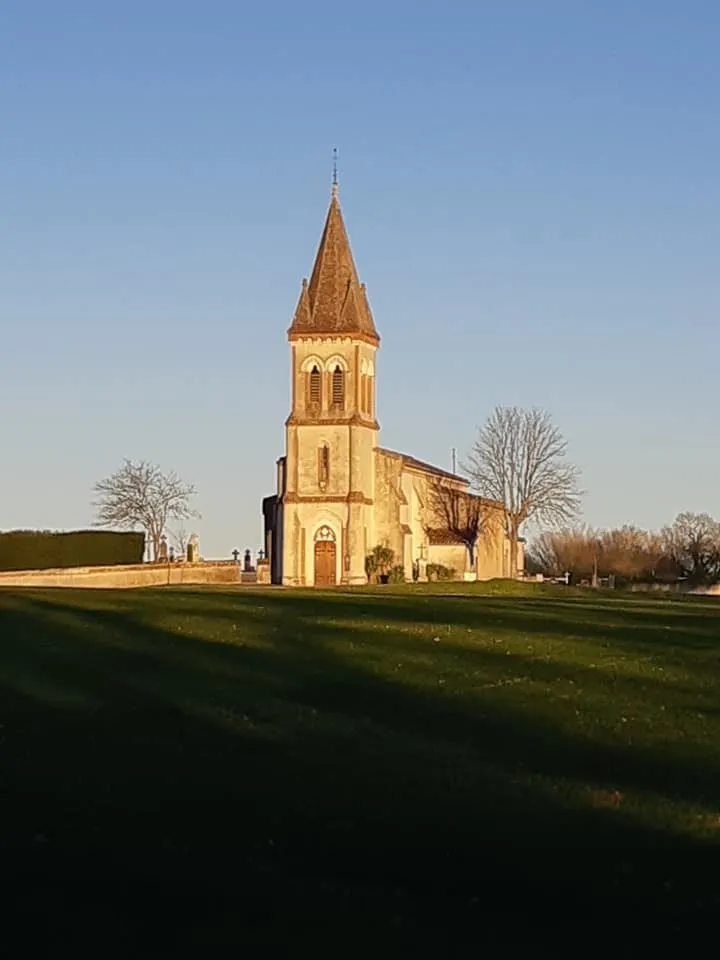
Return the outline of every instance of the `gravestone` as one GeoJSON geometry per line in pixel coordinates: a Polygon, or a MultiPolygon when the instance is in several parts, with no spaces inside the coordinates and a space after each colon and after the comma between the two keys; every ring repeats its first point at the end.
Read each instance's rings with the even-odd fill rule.
{"type": "Polygon", "coordinates": [[[168,562],[168,550],[167,539],[165,535],[162,535],[160,541],[157,559],[158,562],[168,562]]]}
{"type": "Polygon", "coordinates": [[[192,563],[197,563],[199,560],[199,539],[197,535],[193,534],[188,541],[187,552],[187,562],[192,563]]]}

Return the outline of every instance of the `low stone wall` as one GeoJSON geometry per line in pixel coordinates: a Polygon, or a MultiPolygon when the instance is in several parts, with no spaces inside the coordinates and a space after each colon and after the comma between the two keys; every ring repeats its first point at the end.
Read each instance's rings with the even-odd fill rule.
{"type": "Polygon", "coordinates": [[[716,584],[714,585],[702,588],[697,588],[690,592],[696,594],[710,596],[716,596],[720,597],[720,584],[716,584]]]}
{"type": "Polygon", "coordinates": [[[684,584],[672,583],[633,583],[629,585],[630,592],[645,593],[687,593],[688,589],[684,584]]]}
{"type": "Polygon", "coordinates": [[[188,584],[240,583],[240,565],[231,561],[211,561],[194,563],[178,562],[167,564],[147,564],[0,572],[0,586],[26,587],[128,588],[188,584]]]}
{"type": "Polygon", "coordinates": [[[271,575],[270,560],[259,560],[257,563],[257,573],[256,582],[261,585],[271,585],[271,575]]]}
{"type": "Polygon", "coordinates": [[[676,593],[692,595],[715,596],[720,596],[720,584],[698,587],[690,587],[685,583],[659,584],[654,583],[650,584],[634,584],[629,587],[632,592],[655,592],[676,593]]]}

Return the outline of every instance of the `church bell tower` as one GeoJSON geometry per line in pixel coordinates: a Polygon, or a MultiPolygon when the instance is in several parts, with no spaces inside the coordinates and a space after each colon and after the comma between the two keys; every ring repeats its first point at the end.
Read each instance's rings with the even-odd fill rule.
{"type": "Polygon", "coordinates": [[[340,207],[337,180],[334,176],[329,208],[310,279],[303,281],[300,297],[288,334],[291,351],[292,400],[290,414],[286,422],[286,456],[281,463],[282,583],[289,585],[328,586],[366,583],[365,558],[373,541],[374,474],[378,427],[375,417],[375,363],[379,340],[364,286],[359,281],[340,207]]]}

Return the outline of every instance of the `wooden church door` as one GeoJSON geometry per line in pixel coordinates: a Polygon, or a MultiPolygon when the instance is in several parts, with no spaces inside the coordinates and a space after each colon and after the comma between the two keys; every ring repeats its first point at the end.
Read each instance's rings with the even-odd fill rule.
{"type": "Polygon", "coordinates": [[[333,532],[326,526],[320,528],[315,538],[314,551],[314,584],[321,587],[334,586],[336,582],[336,545],[333,532]]]}

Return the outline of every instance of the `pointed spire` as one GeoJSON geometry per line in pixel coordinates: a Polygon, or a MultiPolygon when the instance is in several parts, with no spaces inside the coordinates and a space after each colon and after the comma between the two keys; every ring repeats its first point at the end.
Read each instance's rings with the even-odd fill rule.
{"type": "Polygon", "coordinates": [[[312,319],[312,313],[308,293],[308,287],[307,280],[304,278],[300,296],[296,309],[295,316],[295,321],[301,326],[306,326],[310,324],[312,319]]]}
{"type": "Polygon", "coordinates": [[[305,280],[294,318],[288,333],[291,338],[296,336],[331,335],[335,336],[352,335],[368,338],[377,344],[379,340],[364,287],[359,281],[340,207],[338,192],[336,152],[334,152],[333,178],[330,204],[309,284],[305,280]]]}

